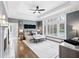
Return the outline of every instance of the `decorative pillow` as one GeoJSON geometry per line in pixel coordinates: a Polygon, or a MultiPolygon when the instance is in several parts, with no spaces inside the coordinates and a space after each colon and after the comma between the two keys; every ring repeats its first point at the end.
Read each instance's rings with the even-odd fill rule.
{"type": "Polygon", "coordinates": [[[79,40],[79,37],[76,37],[72,38],[72,40],[77,41],[79,40]]]}

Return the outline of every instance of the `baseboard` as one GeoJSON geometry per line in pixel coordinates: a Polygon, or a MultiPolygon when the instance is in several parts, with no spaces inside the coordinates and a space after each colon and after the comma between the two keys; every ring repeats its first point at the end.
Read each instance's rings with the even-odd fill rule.
{"type": "Polygon", "coordinates": [[[62,39],[54,37],[47,36],[47,40],[49,40],[60,43],[64,41],[64,39],[62,39]]]}

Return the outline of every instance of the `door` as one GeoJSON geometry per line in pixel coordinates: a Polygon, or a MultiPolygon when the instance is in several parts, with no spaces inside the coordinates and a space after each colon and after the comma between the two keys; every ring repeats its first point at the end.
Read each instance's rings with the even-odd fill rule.
{"type": "Polygon", "coordinates": [[[18,39],[17,40],[18,36],[18,23],[9,23],[9,37],[10,47],[11,51],[9,52],[12,52],[13,57],[15,57],[15,52],[17,47],[17,43],[18,39]]]}

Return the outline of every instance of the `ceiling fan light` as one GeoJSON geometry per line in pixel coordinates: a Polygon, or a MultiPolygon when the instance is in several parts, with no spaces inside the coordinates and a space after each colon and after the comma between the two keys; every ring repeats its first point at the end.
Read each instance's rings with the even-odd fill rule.
{"type": "Polygon", "coordinates": [[[40,15],[40,11],[45,11],[45,9],[39,9],[39,5],[38,7],[37,5],[35,10],[34,9],[30,9],[30,10],[35,12],[32,13],[34,14],[38,12],[40,15]]]}

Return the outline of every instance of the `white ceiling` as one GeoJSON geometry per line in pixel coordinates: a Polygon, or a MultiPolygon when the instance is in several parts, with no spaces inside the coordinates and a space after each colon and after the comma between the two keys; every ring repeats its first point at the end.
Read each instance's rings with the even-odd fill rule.
{"type": "Polygon", "coordinates": [[[39,16],[51,10],[52,9],[56,8],[57,7],[66,3],[68,1],[6,1],[5,3],[4,1],[5,8],[6,6],[6,11],[9,18],[15,18],[29,20],[35,20],[40,19],[36,16],[39,16]],[[46,10],[45,11],[41,11],[41,14],[38,13],[34,14],[32,13],[34,12],[28,9],[36,9],[34,8],[38,5],[41,10],[42,8],[46,10]]]}

